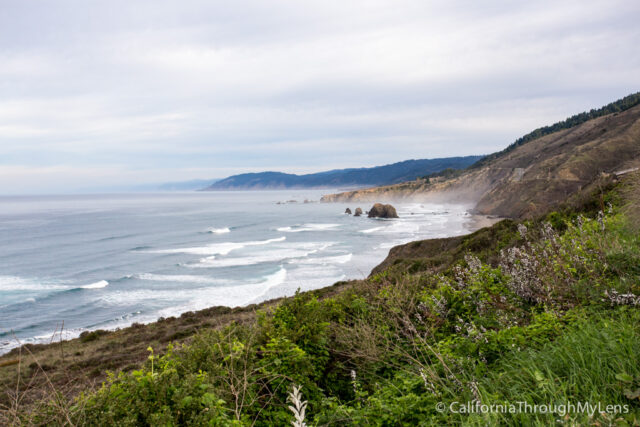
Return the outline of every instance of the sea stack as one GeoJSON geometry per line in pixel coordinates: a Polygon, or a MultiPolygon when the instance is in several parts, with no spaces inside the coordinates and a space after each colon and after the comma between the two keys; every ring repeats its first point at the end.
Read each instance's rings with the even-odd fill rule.
{"type": "Polygon", "coordinates": [[[361,208],[359,207],[358,206],[355,210],[355,212],[354,216],[358,217],[362,215],[363,212],[361,208]]]}
{"type": "Polygon", "coordinates": [[[345,213],[346,214],[351,215],[352,213],[351,209],[350,208],[346,208],[345,213]]]}
{"type": "Polygon", "coordinates": [[[370,218],[398,218],[396,210],[392,205],[388,204],[384,205],[380,203],[376,203],[369,211],[368,216],[370,218]]]}

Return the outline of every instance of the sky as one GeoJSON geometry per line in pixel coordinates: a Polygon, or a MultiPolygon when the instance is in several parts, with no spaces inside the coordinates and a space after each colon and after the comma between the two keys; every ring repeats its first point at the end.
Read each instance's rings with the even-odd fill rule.
{"type": "Polygon", "coordinates": [[[631,0],[502,1],[308,0],[287,1],[143,0],[0,0],[0,194],[60,193],[206,178],[221,178],[237,173],[273,170],[294,173],[306,173],[338,168],[374,166],[410,159],[486,154],[500,150],[527,132],[640,90],[640,2],[631,0]]]}

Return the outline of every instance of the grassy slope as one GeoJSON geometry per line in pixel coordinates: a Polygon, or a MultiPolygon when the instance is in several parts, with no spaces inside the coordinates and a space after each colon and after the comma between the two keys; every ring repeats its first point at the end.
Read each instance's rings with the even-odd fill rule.
{"type": "Polygon", "coordinates": [[[630,166],[637,166],[640,160],[640,106],[635,106],[624,111],[595,118],[572,127],[541,136],[491,156],[476,167],[472,167],[449,179],[420,180],[394,185],[325,196],[322,201],[372,201],[414,198],[425,200],[436,199],[451,201],[458,200],[476,203],[476,210],[480,213],[516,218],[533,218],[560,204],[570,195],[591,183],[603,173],[612,173],[630,166]]]}
{"type": "MultiPolygon", "coordinates": [[[[63,396],[24,407],[10,396],[13,388],[5,381],[9,408],[0,413],[0,422],[151,425],[188,423],[222,425],[286,425],[293,419],[286,402],[292,384],[302,384],[303,399],[308,400],[307,419],[311,424],[398,425],[521,423],[547,425],[559,419],[568,424],[640,422],[640,401],[632,395],[640,386],[640,329],[638,306],[608,301],[604,291],[640,294],[640,242],[626,215],[619,211],[618,186],[601,200],[599,194],[575,198],[577,204],[535,221],[526,222],[526,233],[510,220],[465,237],[413,243],[395,251],[386,266],[364,281],[345,283],[317,292],[309,292],[260,307],[256,317],[251,309],[230,311],[220,316],[215,310],[103,336],[86,343],[68,343],[76,350],[106,356],[115,351],[109,343],[139,335],[138,351],[152,343],[153,332],[165,334],[198,318],[199,331],[160,357],[151,352],[144,369],[112,377],[101,390],[71,401],[63,396]],[[622,415],[584,414],[456,414],[436,411],[437,401],[448,407],[475,399],[485,404],[525,401],[531,404],[585,402],[619,405],[630,412],[622,415]],[[617,209],[600,222],[595,211],[610,201],[617,209]],[[593,219],[580,219],[578,212],[593,219]]],[[[41,350],[50,357],[59,349],[50,347],[41,350]]]]}

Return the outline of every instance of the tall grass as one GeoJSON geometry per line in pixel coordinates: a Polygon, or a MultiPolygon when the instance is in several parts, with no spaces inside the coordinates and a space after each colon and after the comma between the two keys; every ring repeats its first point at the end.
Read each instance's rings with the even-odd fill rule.
{"type": "Polygon", "coordinates": [[[594,405],[600,403],[602,409],[607,405],[620,405],[624,411],[625,404],[632,414],[589,414],[582,413],[558,414],[494,414],[490,416],[472,416],[465,422],[482,425],[500,423],[511,425],[525,423],[544,425],[555,424],[559,418],[563,423],[582,425],[626,421],[630,426],[639,424],[638,403],[626,398],[623,392],[625,385],[619,378],[626,376],[640,379],[640,311],[626,307],[604,314],[600,312],[592,313],[563,336],[540,349],[517,352],[495,365],[488,375],[480,381],[479,387],[483,403],[526,402],[533,404],[562,404],[588,402],[594,405]]]}
{"type": "Polygon", "coordinates": [[[625,185],[622,194],[625,201],[626,202],[623,210],[628,219],[630,224],[636,232],[640,229],[640,171],[636,171],[625,179],[625,185]]]}

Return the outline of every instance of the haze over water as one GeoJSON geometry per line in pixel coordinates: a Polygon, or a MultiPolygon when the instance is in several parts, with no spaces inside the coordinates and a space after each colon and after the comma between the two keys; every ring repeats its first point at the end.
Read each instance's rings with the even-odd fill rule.
{"type": "MultiPolygon", "coordinates": [[[[86,330],[123,327],[135,322],[146,322],[216,305],[241,306],[295,293],[296,289],[309,290],[331,285],[339,280],[363,278],[385,257],[392,246],[417,239],[452,236],[467,233],[471,224],[466,205],[395,204],[401,219],[391,220],[359,218],[343,214],[347,206],[354,210],[359,204],[301,203],[306,199],[317,201],[325,191],[216,192],[118,195],[0,197],[0,354],[22,342],[48,342],[64,320],[64,338],[71,338],[86,330]],[[295,199],[298,203],[276,204],[295,199]]],[[[371,205],[363,203],[359,205],[366,211],[371,205]]]]}

